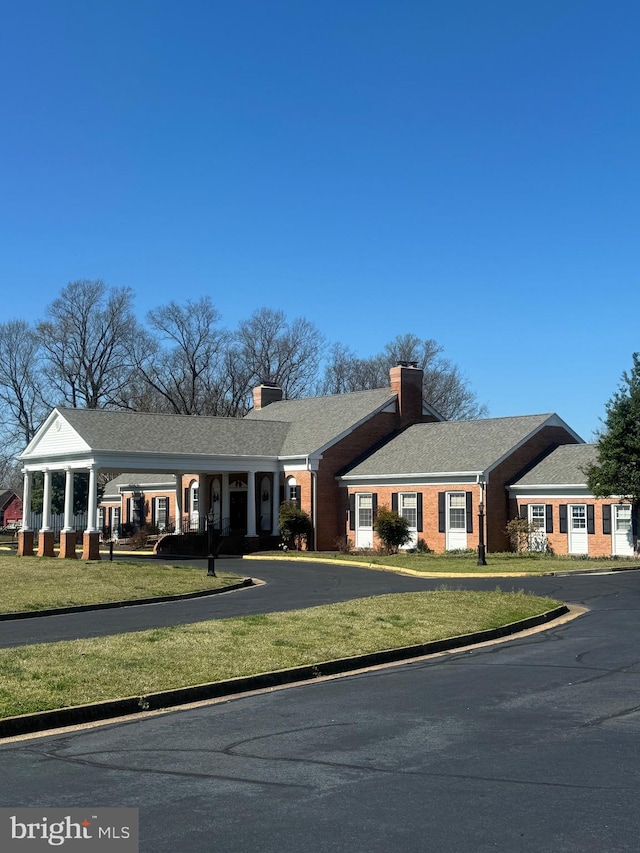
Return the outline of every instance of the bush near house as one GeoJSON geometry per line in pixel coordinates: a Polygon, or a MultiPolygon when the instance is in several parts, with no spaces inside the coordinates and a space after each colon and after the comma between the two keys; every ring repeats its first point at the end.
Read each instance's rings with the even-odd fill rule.
{"type": "Polygon", "coordinates": [[[284,503],[280,506],[279,513],[279,528],[280,534],[283,540],[288,546],[300,551],[303,545],[307,543],[312,531],[312,524],[309,515],[294,502],[290,501],[284,503]]]}
{"type": "Polygon", "coordinates": [[[381,507],[378,511],[376,519],[373,526],[384,547],[389,554],[397,553],[399,547],[408,543],[411,539],[411,535],[409,531],[409,523],[407,519],[386,507],[381,507]]]}

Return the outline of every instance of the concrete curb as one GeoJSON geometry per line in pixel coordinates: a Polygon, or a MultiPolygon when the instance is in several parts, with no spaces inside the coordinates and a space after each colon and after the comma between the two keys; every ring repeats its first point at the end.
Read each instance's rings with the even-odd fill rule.
{"type": "Polygon", "coordinates": [[[253,555],[243,555],[242,560],[265,560],[284,561],[302,564],[306,562],[316,562],[337,565],[343,565],[361,567],[376,570],[393,572],[421,578],[431,579],[444,578],[448,579],[463,578],[493,578],[497,579],[507,577],[542,577],[569,576],[575,574],[581,574],[640,570],[640,565],[597,567],[587,569],[576,566],[576,568],[559,571],[533,572],[504,572],[500,573],[482,572],[449,573],[441,572],[434,572],[430,573],[399,567],[362,561],[347,561],[334,558],[310,557],[293,557],[277,554],[267,556],[253,555]]]}
{"type": "Polygon", "coordinates": [[[7,738],[49,730],[167,709],[182,705],[224,697],[232,697],[258,690],[312,680],[320,677],[347,673],[382,664],[398,663],[420,657],[496,640],[543,625],[569,613],[569,609],[565,604],[536,616],[503,626],[422,644],[392,649],[249,676],[133,697],[10,717],[0,720],[0,738],[7,738]]]}
{"type": "Polygon", "coordinates": [[[82,612],[93,611],[176,601],[193,599],[215,595],[257,585],[253,578],[247,577],[240,582],[232,585],[209,590],[204,590],[167,596],[160,596],[137,599],[79,605],[33,611],[21,611],[14,613],[0,613],[0,621],[8,621],[21,619],[60,615],[82,612]]]}

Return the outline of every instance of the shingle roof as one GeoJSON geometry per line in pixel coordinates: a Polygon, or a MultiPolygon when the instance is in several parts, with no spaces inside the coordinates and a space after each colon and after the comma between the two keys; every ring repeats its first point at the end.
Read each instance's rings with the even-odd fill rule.
{"type": "Polygon", "coordinates": [[[560,445],[513,484],[518,486],[585,485],[586,481],[585,469],[592,463],[597,462],[597,445],[593,444],[560,445]]]}
{"type": "Polygon", "coordinates": [[[120,487],[125,486],[136,487],[134,486],[147,487],[170,483],[175,487],[175,476],[168,473],[161,474],[149,473],[123,473],[112,479],[106,484],[104,489],[103,500],[109,497],[120,497],[120,487]]]}
{"type": "Polygon", "coordinates": [[[229,456],[277,456],[288,429],[286,424],[274,422],[266,423],[248,421],[243,419],[101,410],[59,409],[60,413],[94,451],[162,452],[173,454],[222,455],[229,456]]]}
{"type": "Polygon", "coordinates": [[[424,423],[411,426],[392,440],[347,471],[347,475],[362,475],[425,474],[485,471],[523,441],[531,433],[556,416],[549,414],[435,423],[424,423]]]}
{"type": "Polygon", "coordinates": [[[335,395],[274,402],[262,409],[251,411],[243,420],[250,423],[273,421],[289,424],[280,452],[281,456],[291,456],[307,454],[323,449],[333,440],[373,414],[394,402],[397,396],[387,388],[335,395]]]}

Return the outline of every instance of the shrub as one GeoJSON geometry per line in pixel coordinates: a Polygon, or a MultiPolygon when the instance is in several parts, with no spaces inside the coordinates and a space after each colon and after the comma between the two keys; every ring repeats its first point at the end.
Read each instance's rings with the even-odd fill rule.
{"type": "Polygon", "coordinates": [[[290,501],[282,504],[279,510],[279,528],[280,534],[286,544],[290,547],[294,547],[298,551],[302,550],[302,545],[307,543],[312,531],[312,524],[309,515],[294,502],[290,501]]]}
{"type": "Polygon", "coordinates": [[[408,543],[411,539],[408,520],[397,513],[385,507],[381,507],[378,511],[376,519],[374,523],[374,529],[381,541],[388,554],[397,553],[399,547],[408,543]]]}

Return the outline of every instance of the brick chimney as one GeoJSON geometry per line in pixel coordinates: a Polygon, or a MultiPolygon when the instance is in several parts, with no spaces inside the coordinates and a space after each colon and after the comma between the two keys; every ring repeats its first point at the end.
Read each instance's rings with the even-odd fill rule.
{"type": "Polygon", "coordinates": [[[417,367],[417,362],[407,362],[403,361],[390,369],[390,386],[393,393],[397,394],[401,429],[412,423],[423,421],[422,411],[423,403],[422,389],[423,377],[423,370],[417,367]]]}
{"type": "Polygon", "coordinates": [[[283,393],[282,389],[275,385],[269,384],[261,384],[253,389],[253,407],[256,411],[265,407],[271,403],[283,400],[283,393]]]}

